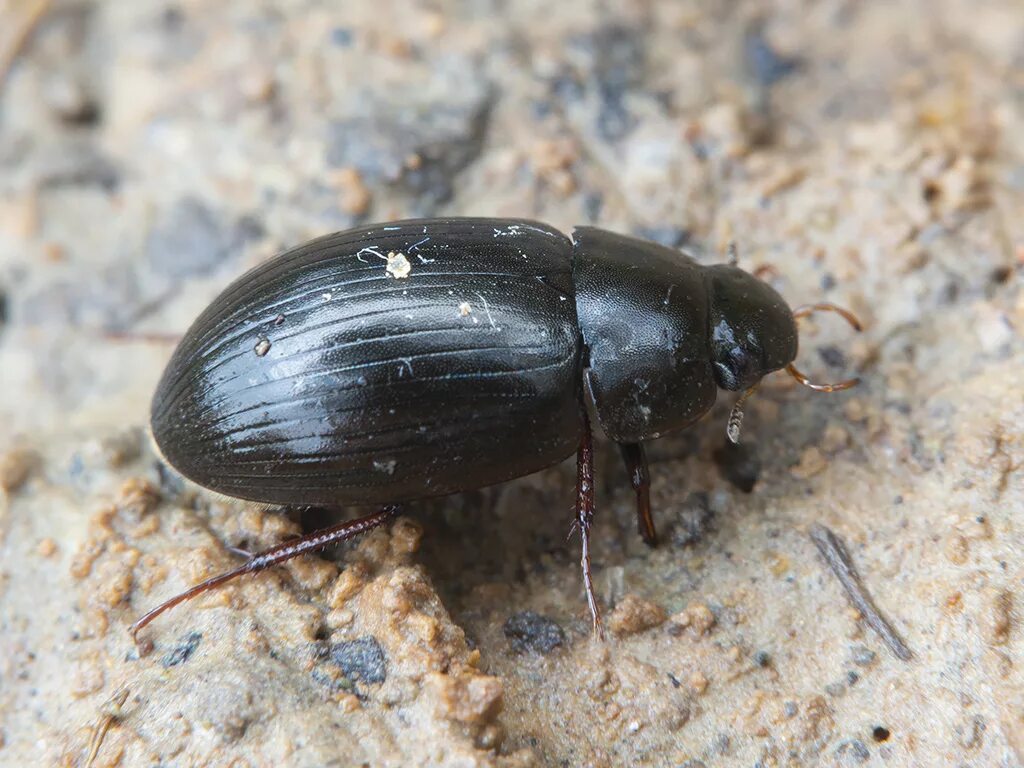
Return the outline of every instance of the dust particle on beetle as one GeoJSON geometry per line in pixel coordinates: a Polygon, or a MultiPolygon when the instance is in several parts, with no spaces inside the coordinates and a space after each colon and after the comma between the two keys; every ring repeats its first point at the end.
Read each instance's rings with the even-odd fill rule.
{"type": "Polygon", "coordinates": [[[271,343],[267,337],[260,337],[254,348],[255,354],[259,357],[265,356],[269,351],[271,347],[271,343]]]}
{"type": "Polygon", "coordinates": [[[404,253],[391,251],[387,255],[387,259],[386,272],[397,279],[408,277],[411,271],[411,265],[404,253]]]}
{"type": "Polygon", "coordinates": [[[467,302],[463,302],[458,306],[460,316],[465,317],[471,314],[472,309],[470,304],[467,302]]]}

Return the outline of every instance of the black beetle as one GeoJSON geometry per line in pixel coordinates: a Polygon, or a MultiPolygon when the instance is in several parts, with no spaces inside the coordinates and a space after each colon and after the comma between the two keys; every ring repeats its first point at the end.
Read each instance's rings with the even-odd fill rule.
{"type": "Polygon", "coordinates": [[[744,391],[729,420],[729,438],[737,439],[742,402],[766,374],[784,368],[805,385],[832,392],[855,384],[812,385],[792,364],[797,352],[796,318],[814,309],[836,310],[858,327],[850,314],[826,303],[793,312],[775,290],[734,264],[702,266],[674,249],[590,227],[576,228],[571,239],[541,223],[519,219],[445,218],[378,224],[318,238],[261,264],[234,282],[199,317],[178,344],[151,403],[152,433],[166,460],[190,480],[228,496],[291,506],[389,505],[370,515],[284,543],[160,605],[132,625],[132,636],[166,609],[214,586],[374,528],[397,513],[397,503],[480,488],[543,469],[578,453],[576,517],[581,532],[584,582],[595,628],[601,627],[589,567],[589,533],[593,512],[592,442],[584,391],[588,391],[601,427],[621,447],[637,497],[639,531],[647,543],[655,544],[643,442],[691,425],[712,407],[718,390],[744,391]]]}

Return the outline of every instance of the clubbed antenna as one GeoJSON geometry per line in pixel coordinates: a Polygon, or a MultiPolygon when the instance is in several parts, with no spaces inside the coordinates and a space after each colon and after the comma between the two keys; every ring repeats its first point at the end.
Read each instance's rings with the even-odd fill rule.
{"type": "Polygon", "coordinates": [[[744,414],[742,408],[744,404],[754,393],[758,389],[759,383],[746,390],[735,403],[731,411],[727,424],[727,436],[730,441],[735,444],[739,443],[740,432],[744,414]]]}

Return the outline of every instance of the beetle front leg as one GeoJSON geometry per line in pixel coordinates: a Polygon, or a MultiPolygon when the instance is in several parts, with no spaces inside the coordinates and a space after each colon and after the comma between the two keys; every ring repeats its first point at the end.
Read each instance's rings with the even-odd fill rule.
{"type": "Polygon", "coordinates": [[[622,443],[620,448],[637,500],[637,516],[638,530],[645,543],[652,547],[657,545],[657,535],[651,511],[650,500],[650,481],[646,454],[642,443],[622,443]]]}
{"type": "Polygon", "coordinates": [[[604,635],[602,620],[593,586],[590,556],[590,533],[594,511],[594,475],[592,434],[585,404],[581,404],[581,437],[577,457],[577,485],[576,516],[581,535],[582,552],[581,561],[585,590],[588,604],[592,617],[594,630],[602,639],[604,635]]]}

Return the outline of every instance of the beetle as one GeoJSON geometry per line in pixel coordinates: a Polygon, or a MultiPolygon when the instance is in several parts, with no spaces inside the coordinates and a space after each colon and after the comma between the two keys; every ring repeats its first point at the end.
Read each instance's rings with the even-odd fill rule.
{"type": "Polygon", "coordinates": [[[645,442],[691,426],[714,405],[718,390],[743,392],[729,418],[728,437],[738,439],[742,404],[766,374],[783,369],[814,390],[837,391],[857,383],[813,384],[793,364],[798,349],[797,318],[816,310],[837,311],[859,330],[855,316],[829,303],[793,310],[769,285],[730,262],[705,267],[675,249],[596,228],[577,227],[571,238],[542,223],[523,219],[435,218],[376,224],[318,238],[262,263],[233,282],[196,320],[177,346],[156,389],[151,408],[152,435],[165,460],[184,476],[223,495],[289,507],[383,506],[377,511],[275,546],[161,604],[132,624],[133,637],[160,613],[208,589],[375,528],[395,516],[403,502],[473,490],[532,473],[577,454],[576,523],[581,533],[583,582],[595,631],[602,627],[591,576],[589,539],[594,510],[593,448],[587,401],[606,435],[620,446],[635,491],[639,533],[650,546],[657,541],[650,505],[645,442]]]}

